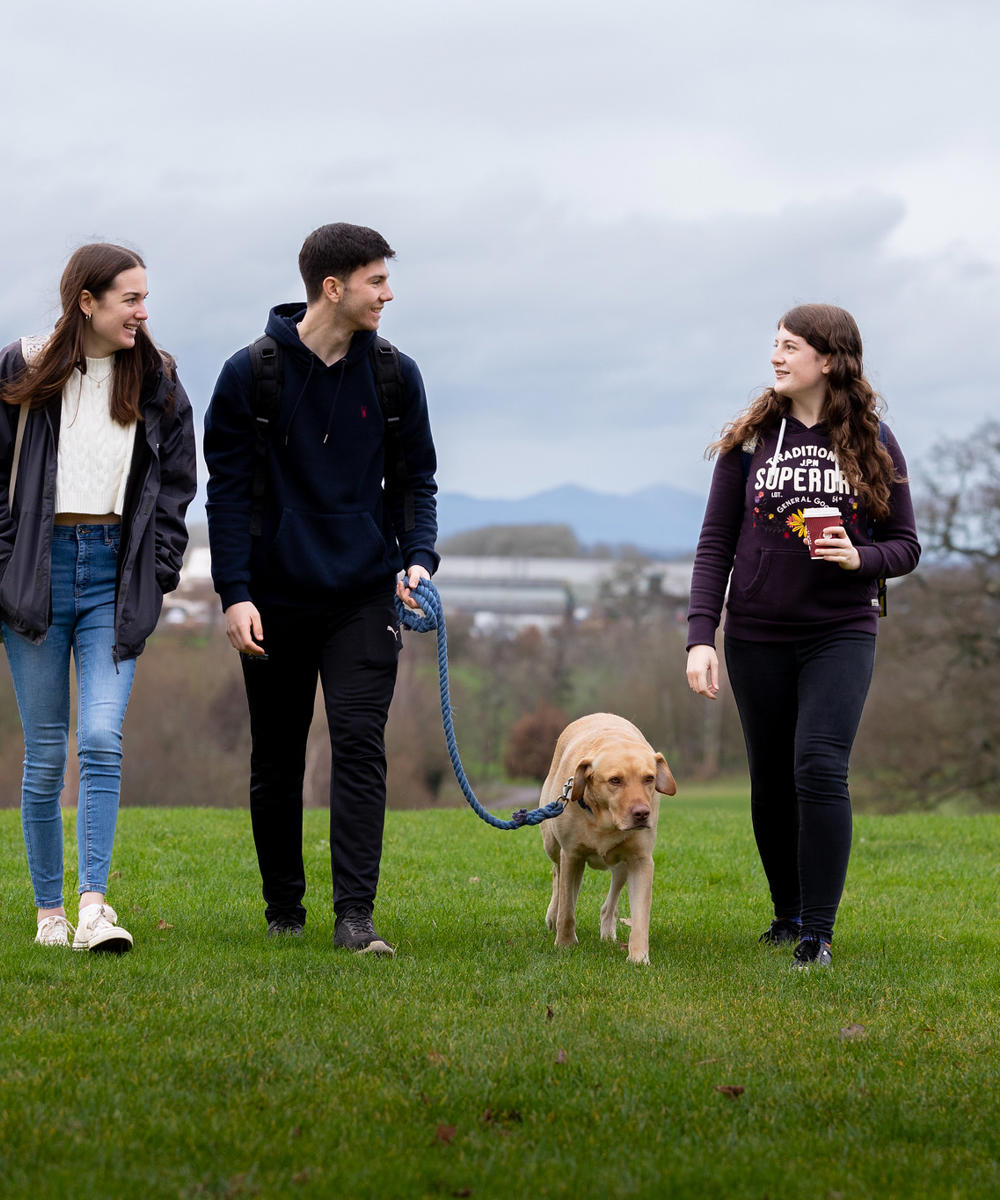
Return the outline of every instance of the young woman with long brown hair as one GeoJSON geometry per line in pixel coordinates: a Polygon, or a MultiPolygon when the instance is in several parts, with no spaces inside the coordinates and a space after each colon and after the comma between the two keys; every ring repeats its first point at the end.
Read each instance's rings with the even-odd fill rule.
{"type": "Polygon", "coordinates": [[[82,246],[71,256],[60,282],[62,313],[51,336],[20,339],[0,352],[0,622],[26,742],[21,817],[37,911],[37,943],[118,953],[132,948],[132,938],[105,900],[120,793],[121,731],[137,658],[159,617],[163,594],[176,586],[187,538],[184,515],[195,490],[195,450],[191,409],[170,356],[157,349],[146,330],[146,270],[140,256],[120,246],[101,243],[82,246]],[[79,915],[75,930],[68,922],[63,900],[63,851],[60,803],[68,746],[70,656],[75,660],[79,700],[77,737],[81,778],[77,820],[79,915]]]}
{"type": "Polygon", "coordinates": [[[687,679],[692,690],[713,700],[719,693],[720,669],[714,641],[725,601],[725,661],[745,736],[751,781],[751,809],[755,838],[770,889],[774,918],[759,940],[774,945],[795,942],[794,966],[830,965],[834,922],[846,879],[852,832],[848,763],[872,675],[879,608],[879,580],[912,572],[920,554],[903,456],[890,430],[880,422],[878,398],[863,372],[861,337],[854,319],[843,308],[809,303],[789,310],[780,320],[771,358],[775,379],[708,449],[718,457],[694,565],[689,616],[687,679]],[[804,514],[813,508],[829,512],[810,540],[804,514]]]}

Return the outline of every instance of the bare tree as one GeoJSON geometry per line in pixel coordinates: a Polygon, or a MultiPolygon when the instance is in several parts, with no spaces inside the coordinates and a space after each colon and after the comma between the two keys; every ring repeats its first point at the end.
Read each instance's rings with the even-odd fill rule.
{"type": "Polygon", "coordinates": [[[922,524],[928,549],[940,555],[987,567],[1000,565],[1000,423],[989,420],[965,439],[942,441],[931,454],[931,468],[923,474],[928,497],[921,509],[922,524]]]}
{"type": "Polygon", "coordinates": [[[855,796],[882,809],[932,807],[949,798],[988,808],[1000,808],[1000,733],[996,715],[1000,710],[1000,424],[989,421],[965,439],[943,441],[933,452],[922,482],[926,498],[918,513],[925,557],[918,574],[890,594],[890,612],[880,631],[877,670],[855,754],[855,796]]]}

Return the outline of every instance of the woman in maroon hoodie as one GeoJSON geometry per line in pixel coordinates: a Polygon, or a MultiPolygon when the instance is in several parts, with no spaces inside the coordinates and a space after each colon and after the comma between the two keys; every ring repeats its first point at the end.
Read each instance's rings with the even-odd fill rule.
{"type": "Polygon", "coordinates": [[[832,306],[808,303],[781,317],[771,359],[775,379],[709,448],[718,457],[694,565],[689,616],[687,679],[692,690],[713,700],[719,693],[720,671],[714,636],[726,601],[725,659],[747,746],[754,834],[772,896],[774,918],[760,940],[771,945],[795,941],[794,966],[830,965],[833,928],[849,861],[852,820],[847,778],[849,759],[871,678],[880,601],[880,580],[912,572],[920,555],[903,456],[892,433],[878,419],[878,398],[863,373],[861,333],[849,312],[832,306]],[[820,536],[808,537],[804,513],[813,508],[830,510],[820,536]]]}

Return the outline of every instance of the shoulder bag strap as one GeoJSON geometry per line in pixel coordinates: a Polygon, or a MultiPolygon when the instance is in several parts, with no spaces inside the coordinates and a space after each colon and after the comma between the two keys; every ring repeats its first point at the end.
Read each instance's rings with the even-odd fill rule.
{"type": "Polygon", "coordinates": [[[19,406],[12,464],[9,484],[8,499],[8,508],[12,511],[22,443],[26,421],[26,405],[23,404],[19,406]]]}

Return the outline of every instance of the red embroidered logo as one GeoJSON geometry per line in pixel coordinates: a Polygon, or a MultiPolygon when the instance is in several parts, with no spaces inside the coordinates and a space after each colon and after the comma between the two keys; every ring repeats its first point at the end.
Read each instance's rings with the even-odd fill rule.
{"type": "Polygon", "coordinates": [[[362,418],[366,418],[367,412],[366,406],[362,406],[361,410],[361,414],[362,418]]]}

